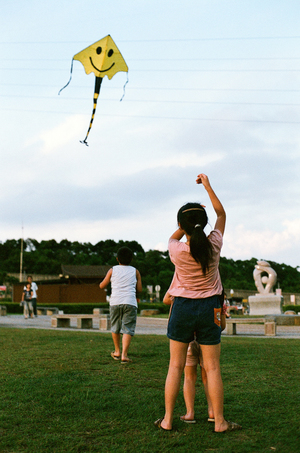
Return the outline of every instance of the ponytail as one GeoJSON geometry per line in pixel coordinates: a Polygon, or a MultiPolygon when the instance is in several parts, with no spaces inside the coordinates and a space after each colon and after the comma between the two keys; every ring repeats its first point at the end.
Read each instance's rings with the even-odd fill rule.
{"type": "Polygon", "coordinates": [[[190,251],[192,256],[195,260],[197,262],[201,265],[203,273],[206,274],[209,266],[209,263],[212,257],[212,249],[211,244],[203,230],[201,226],[196,225],[192,233],[190,240],[190,251]]]}
{"type": "Polygon", "coordinates": [[[178,212],[177,219],[181,227],[190,237],[190,252],[195,261],[201,265],[203,273],[206,274],[212,257],[212,246],[204,231],[203,231],[208,221],[207,214],[203,206],[198,203],[188,203],[181,208],[178,212]]]}

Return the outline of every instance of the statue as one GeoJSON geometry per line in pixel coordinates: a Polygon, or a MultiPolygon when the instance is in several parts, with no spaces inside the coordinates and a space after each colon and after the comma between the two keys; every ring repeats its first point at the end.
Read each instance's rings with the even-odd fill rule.
{"type": "Polygon", "coordinates": [[[253,276],[256,287],[259,293],[253,296],[249,296],[248,301],[249,303],[250,315],[272,315],[281,314],[282,312],[283,297],[279,295],[274,294],[273,289],[274,285],[276,284],[277,276],[276,272],[272,269],[269,263],[265,261],[258,261],[253,272],[253,276]],[[268,274],[262,276],[263,273],[268,274]]]}
{"type": "Polygon", "coordinates": [[[253,274],[254,280],[259,293],[262,294],[275,294],[271,291],[276,283],[277,277],[277,276],[276,272],[272,269],[269,263],[265,261],[257,261],[253,274]],[[262,273],[266,273],[269,275],[267,276],[261,276],[262,273]],[[265,284],[265,286],[262,285],[265,284]]]}

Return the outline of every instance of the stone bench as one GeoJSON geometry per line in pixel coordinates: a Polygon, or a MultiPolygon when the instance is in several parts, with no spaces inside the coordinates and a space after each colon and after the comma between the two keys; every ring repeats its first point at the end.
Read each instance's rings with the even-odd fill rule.
{"type": "Polygon", "coordinates": [[[76,319],[77,323],[77,329],[93,329],[93,319],[99,319],[99,330],[110,330],[111,326],[110,320],[110,316],[105,314],[101,315],[79,315],[71,314],[69,315],[65,314],[63,315],[56,315],[52,316],[51,321],[51,327],[57,328],[61,327],[70,328],[71,326],[71,319],[76,319]]]}
{"type": "Polygon", "coordinates": [[[3,305],[0,305],[0,316],[6,316],[7,314],[7,307],[3,305]]]}
{"type": "Polygon", "coordinates": [[[110,312],[110,310],[108,309],[98,308],[94,308],[93,310],[93,314],[96,315],[109,314],[110,312]]]}
{"type": "Polygon", "coordinates": [[[290,315],[267,315],[263,318],[246,318],[244,319],[240,318],[226,319],[226,331],[228,335],[236,335],[236,324],[264,324],[265,334],[267,336],[276,336],[277,330],[277,326],[300,326],[300,316],[290,315]]]}
{"type": "Polygon", "coordinates": [[[37,309],[37,315],[44,315],[51,316],[59,313],[59,309],[56,307],[44,307],[38,306],[37,309]]]}
{"type": "Polygon", "coordinates": [[[236,325],[239,324],[264,324],[264,318],[232,318],[230,319],[226,319],[226,333],[229,335],[235,335],[237,334],[236,329],[236,325]]]}
{"type": "Polygon", "coordinates": [[[300,326],[300,316],[298,315],[289,315],[283,314],[281,315],[266,315],[265,317],[265,321],[268,322],[274,322],[279,326],[300,326]]]}
{"type": "Polygon", "coordinates": [[[145,309],[140,311],[140,316],[145,317],[143,316],[148,316],[152,317],[151,316],[160,314],[160,311],[157,309],[145,309]]]}

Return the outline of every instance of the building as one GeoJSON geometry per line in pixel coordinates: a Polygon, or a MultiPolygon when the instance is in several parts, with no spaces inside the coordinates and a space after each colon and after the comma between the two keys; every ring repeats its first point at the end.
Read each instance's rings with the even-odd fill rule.
{"type": "MultiPolygon", "coordinates": [[[[38,284],[38,305],[52,305],[74,303],[101,303],[106,302],[106,291],[99,288],[99,284],[104,277],[111,266],[88,266],[62,265],[62,274],[55,279],[49,280],[36,279],[33,274],[33,280],[38,284]]],[[[21,282],[13,285],[13,302],[20,302],[22,297],[22,293],[25,282],[21,282]]]]}

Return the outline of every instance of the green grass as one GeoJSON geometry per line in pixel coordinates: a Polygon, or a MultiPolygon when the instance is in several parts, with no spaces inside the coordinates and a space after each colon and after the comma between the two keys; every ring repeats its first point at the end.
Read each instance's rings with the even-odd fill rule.
{"type": "Polygon", "coordinates": [[[155,428],[153,422],[164,413],[164,384],[167,371],[169,355],[167,338],[163,336],[137,336],[133,339],[130,352],[134,362],[126,366],[111,360],[112,342],[110,334],[27,329],[12,329],[0,328],[1,357],[0,376],[1,389],[0,408],[0,453],[21,453],[124,452],[187,452],[248,453],[280,452],[295,453],[300,451],[299,433],[300,419],[299,383],[300,357],[299,353],[300,341],[295,339],[222,338],[222,373],[225,391],[225,417],[243,425],[243,431],[218,436],[212,432],[212,424],[207,423],[205,397],[199,381],[197,385],[196,412],[197,425],[187,425],[181,422],[178,417],[184,413],[184,403],[181,391],[175,410],[174,432],[166,433],[155,428]]]}

